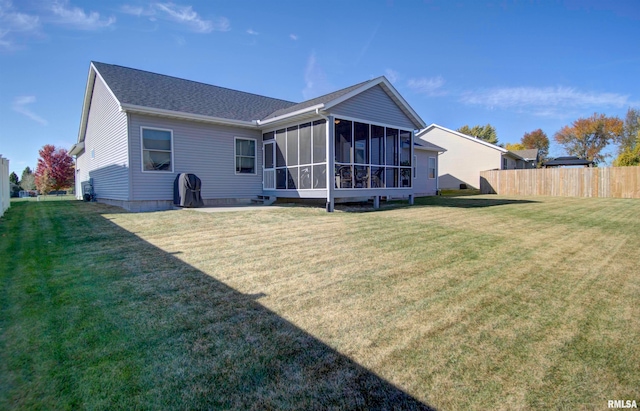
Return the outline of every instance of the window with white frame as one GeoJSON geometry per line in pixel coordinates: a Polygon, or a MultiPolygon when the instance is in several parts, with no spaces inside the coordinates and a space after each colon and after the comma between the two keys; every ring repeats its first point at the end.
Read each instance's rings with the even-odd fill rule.
{"type": "Polygon", "coordinates": [[[236,174],[256,174],[256,139],[248,139],[235,137],[235,160],[236,174]]]}
{"type": "Polygon", "coordinates": [[[172,151],[172,130],[149,128],[141,127],[142,145],[143,171],[162,171],[173,172],[172,151]]]}
{"type": "Polygon", "coordinates": [[[428,178],[431,179],[435,179],[436,177],[436,158],[432,157],[428,157],[428,178]]]}

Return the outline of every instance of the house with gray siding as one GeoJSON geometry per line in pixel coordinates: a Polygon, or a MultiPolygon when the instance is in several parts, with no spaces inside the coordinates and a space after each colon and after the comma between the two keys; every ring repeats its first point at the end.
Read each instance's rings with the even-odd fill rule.
{"type": "Polygon", "coordinates": [[[518,160],[516,166],[517,169],[533,169],[537,168],[540,161],[540,155],[539,150],[534,148],[534,149],[515,150],[511,150],[512,153],[520,157],[523,160],[518,160]]]}
{"type": "MultiPolygon", "coordinates": [[[[370,198],[377,207],[381,197],[408,198],[411,202],[416,194],[415,185],[417,158],[414,153],[414,132],[426,125],[385,77],[379,77],[300,103],[282,100],[111,64],[92,62],[89,70],[77,142],[69,152],[76,157],[76,190],[79,199],[88,187],[98,201],[120,206],[131,211],[148,211],[172,208],[174,178],[180,173],[193,173],[202,180],[201,195],[206,205],[241,204],[260,198],[313,198],[326,200],[327,210],[332,211],[337,199],[370,198]]],[[[435,150],[436,159],[438,148],[426,147],[426,153],[435,150]]]]}
{"type": "Polygon", "coordinates": [[[414,142],[414,161],[415,165],[414,186],[414,192],[417,197],[437,195],[440,188],[438,173],[438,156],[446,152],[445,149],[434,144],[424,141],[414,142]]]}

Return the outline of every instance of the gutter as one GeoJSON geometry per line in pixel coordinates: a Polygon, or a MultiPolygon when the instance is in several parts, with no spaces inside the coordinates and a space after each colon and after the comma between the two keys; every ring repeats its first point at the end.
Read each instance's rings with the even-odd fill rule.
{"type": "MultiPolygon", "coordinates": [[[[313,106],[312,106],[299,110],[289,113],[276,117],[266,120],[257,120],[255,125],[260,126],[267,125],[273,123],[283,120],[295,117],[299,115],[304,114],[315,111],[318,114],[320,109],[324,108],[324,104],[318,104],[313,106]]],[[[327,118],[323,116],[325,119],[327,118]]]]}
{"type": "Polygon", "coordinates": [[[202,115],[155,108],[130,104],[120,104],[120,111],[163,116],[206,122],[250,128],[256,128],[258,124],[257,121],[251,121],[235,120],[202,115]]]}
{"type": "MultiPolygon", "coordinates": [[[[254,120],[250,121],[236,120],[189,113],[148,107],[130,104],[120,104],[120,111],[152,115],[164,116],[219,124],[249,128],[263,128],[264,126],[284,120],[288,120],[300,115],[314,112],[319,113],[319,110],[324,107],[324,104],[316,105],[280,116],[265,120],[254,120]]],[[[319,115],[326,119],[327,116],[319,115]]]]}
{"type": "Polygon", "coordinates": [[[74,156],[74,155],[78,155],[83,149],[84,151],[84,142],[81,142],[74,144],[69,151],[68,154],[74,156]]]}

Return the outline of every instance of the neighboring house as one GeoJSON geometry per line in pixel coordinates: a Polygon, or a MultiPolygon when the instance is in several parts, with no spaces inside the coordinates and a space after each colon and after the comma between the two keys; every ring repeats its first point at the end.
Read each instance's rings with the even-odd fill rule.
{"type": "Polygon", "coordinates": [[[544,168],[561,167],[594,167],[594,162],[586,159],[582,159],[576,156],[566,156],[564,157],[558,157],[545,162],[543,165],[544,168]]]}
{"type": "Polygon", "coordinates": [[[416,196],[427,196],[436,195],[439,189],[438,180],[438,156],[447,150],[425,141],[414,143],[415,161],[414,190],[416,196]]]}
{"type": "Polygon", "coordinates": [[[511,152],[522,158],[522,160],[518,160],[516,166],[517,169],[531,169],[536,168],[540,160],[539,153],[539,149],[526,149],[524,150],[511,150],[511,152]]]}
{"type": "Polygon", "coordinates": [[[115,65],[92,62],[89,71],[77,143],[69,151],[76,156],[76,185],[78,198],[82,198],[85,186],[89,186],[97,200],[135,211],[167,209],[172,207],[174,180],[178,173],[194,173],[202,180],[202,197],[206,205],[246,203],[259,197],[318,198],[326,199],[328,211],[332,211],[336,199],[353,198],[372,198],[377,207],[381,196],[413,198],[414,131],[426,125],[385,77],[380,77],[301,103],[296,103],[115,65]]]}
{"type": "Polygon", "coordinates": [[[501,147],[486,142],[478,138],[445,128],[436,124],[432,124],[416,134],[418,144],[431,143],[447,150],[438,157],[438,184],[440,189],[458,189],[463,187],[480,188],[480,172],[495,169],[516,169],[519,161],[524,161],[521,157],[501,147]]]}

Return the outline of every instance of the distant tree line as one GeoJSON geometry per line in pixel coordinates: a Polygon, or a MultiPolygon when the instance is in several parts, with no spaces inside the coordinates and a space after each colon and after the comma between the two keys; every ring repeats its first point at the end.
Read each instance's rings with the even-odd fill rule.
{"type": "Polygon", "coordinates": [[[36,191],[35,180],[35,176],[31,168],[27,166],[23,171],[20,178],[18,176],[15,172],[12,172],[9,177],[11,185],[11,197],[17,197],[20,191],[36,191]]]}
{"type": "MultiPolygon", "coordinates": [[[[612,117],[596,113],[586,118],[579,118],[569,125],[563,127],[553,135],[554,141],[563,147],[567,154],[592,161],[597,165],[606,160],[608,155],[602,151],[611,144],[618,144],[617,156],[613,162],[613,166],[631,166],[640,165],[640,109],[634,108],[629,108],[624,121],[616,116],[612,117]]],[[[506,149],[511,150],[538,149],[541,161],[538,166],[548,159],[550,140],[541,128],[524,134],[519,143],[509,143],[505,145],[506,149]]],[[[460,127],[457,131],[483,140],[493,144],[498,144],[498,138],[495,128],[489,124],[485,126],[475,126],[471,127],[467,125],[460,127]]]]}

